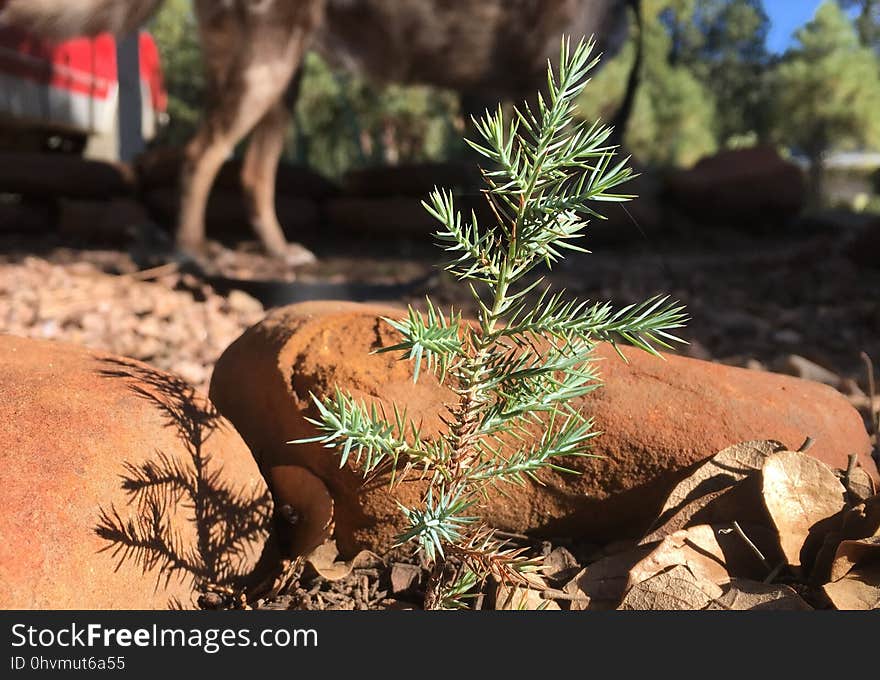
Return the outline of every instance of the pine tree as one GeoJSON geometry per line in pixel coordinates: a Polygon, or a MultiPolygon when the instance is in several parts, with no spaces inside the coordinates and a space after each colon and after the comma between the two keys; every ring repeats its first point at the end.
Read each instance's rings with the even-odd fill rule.
{"type": "Polygon", "coordinates": [[[880,0],[839,0],[842,7],[847,10],[853,10],[857,11],[856,25],[860,40],[863,46],[871,48],[880,55],[880,0]]]}
{"type": "Polygon", "coordinates": [[[334,69],[316,53],[308,53],[304,61],[302,80],[295,110],[289,155],[330,177],[338,177],[352,168],[369,164],[390,164],[443,159],[456,145],[454,124],[458,116],[458,100],[454,93],[424,86],[373,83],[356,74],[334,69]]]}
{"type": "Polygon", "coordinates": [[[785,54],[773,77],[776,131],[780,140],[806,155],[810,162],[811,192],[814,203],[821,200],[824,169],[823,157],[827,150],[880,144],[880,72],[876,55],[861,44],[852,23],[835,2],[827,0],[818,10],[813,20],[796,33],[796,45],[785,54]]]}
{"type": "Polygon", "coordinates": [[[640,82],[632,114],[624,138],[627,146],[640,161],[657,165],[689,165],[717,148],[715,130],[716,110],[713,95],[686,65],[675,64],[673,58],[673,40],[668,27],[661,19],[662,13],[668,9],[669,0],[649,0],[643,3],[643,35],[632,34],[620,55],[609,61],[595,77],[595,93],[580,99],[578,117],[589,120],[611,115],[623,97],[627,76],[635,58],[635,40],[642,40],[644,54],[640,82]]]}
{"type": "Polygon", "coordinates": [[[766,91],[761,87],[763,74],[769,62],[766,43],[770,22],[761,0],[666,0],[667,7],[661,13],[661,19],[669,31],[672,41],[670,59],[673,65],[687,69],[711,94],[716,105],[713,128],[718,145],[725,145],[733,138],[750,133],[760,138],[766,137],[768,123],[766,91]]]}
{"type": "Polygon", "coordinates": [[[367,475],[389,465],[393,479],[419,471],[428,481],[427,490],[416,507],[401,507],[409,528],[398,538],[401,544],[413,541],[434,570],[425,607],[461,606],[463,594],[490,575],[507,583],[536,564],[508,547],[479,518],[479,504],[491,487],[508,483],[523,484],[543,469],[565,470],[560,459],[587,454],[594,433],[591,420],[574,406],[572,401],[600,387],[590,356],[596,342],[624,340],[651,352],[677,339],[671,333],[685,321],[681,306],[660,297],[616,311],[608,304],[569,300],[532,277],[537,267],[557,263],[568,250],[582,250],[576,243],[598,203],[628,200],[618,189],[631,175],[626,159],[618,162],[607,142],[612,129],[597,123],[574,123],[575,103],[598,60],[591,57],[592,43],[582,42],[573,49],[564,41],[558,71],[548,68],[548,91],[533,108],[523,105],[509,121],[500,108],[475,121],[478,139],[470,145],[492,164],[484,173],[487,196],[498,222],[479,225],[476,215],[462,216],[450,191],[436,188],[424,205],[440,226],[435,238],[453,258],[445,269],[467,284],[479,311],[473,325],[454,312],[443,313],[429,299],[425,313],[411,309],[403,319],[385,319],[400,334],[400,342],[381,351],[395,351],[413,362],[414,381],[427,369],[458,396],[447,408],[445,432],[426,438],[400,405],[389,414],[358,401],[340,388],[332,399],[316,399],[318,436],[301,441],[321,442],[338,452],[342,466],[349,462],[367,475]],[[537,302],[526,302],[529,294],[538,294],[537,302]]]}

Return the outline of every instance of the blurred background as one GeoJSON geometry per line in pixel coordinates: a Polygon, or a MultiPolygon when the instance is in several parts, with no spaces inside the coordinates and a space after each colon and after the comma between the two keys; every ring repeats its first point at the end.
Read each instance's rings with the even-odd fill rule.
{"type": "MultiPolygon", "coordinates": [[[[582,118],[611,120],[623,98],[639,39],[645,48],[633,114],[625,131],[624,144],[640,163],[660,168],[687,167],[720,150],[771,144],[803,166],[824,158],[834,179],[822,199],[827,204],[854,204],[857,208],[879,210],[876,170],[880,165],[880,87],[876,75],[880,58],[880,1],[870,0],[642,0],[643,34],[633,29],[623,52],[607,60],[580,104],[582,118]]],[[[347,171],[379,163],[394,164],[455,159],[464,152],[461,136],[464,126],[456,94],[428,87],[377,85],[347,71],[333,69],[314,52],[306,60],[301,94],[290,129],[285,155],[289,161],[304,164],[331,178],[342,178],[347,171]]],[[[168,0],[150,27],[159,49],[166,78],[170,121],[157,141],[175,146],[190,138],[197,124],[203,92],[197,32],[189,0],[168,0]]]]}
{"type": "MultiPolygon", "coordinates": [[[[0,332],[70,340],[152,362],[204,388],[221,351],[269,307],[307,299],[332,298],[420,304],[427,292],[440,303],[465,304],[468,296],[436,269],[442,255],[431,243],[432,222],[419,203],[434,184],[452,187],[467,207],[479,203],[479,176],[461,138],[467,126],[456,92],[372,81],[353,71],[335,68],[313,51],[307,55],[277,183],[276,208],[288,239],[303,243],[317,255],[318,263],[293,269],[261,255],[250,232],[238,182],[239,154],[229,160],[212,192],[207,223],[213,258],[199,267],[175,261],[170,244],[177,211],[180,150],[197,127],[205,93],[197,31],[190,0],[167,0],[127,52],[107,36],[55,45],[0,31],[0,332]],[[121,90],[132,72],[141,103],[134,111],[105,96],[117,78],[121,90]],[[74,91],[85,77],[89,103],[47,94],[53,88],[74,91]],[[135,126],[135,141],[127,146],[119,132],[135,126]]],[[[780,371],[824,382],[843,392],[868,417],[872,407],[863,352],[880,361],[880,0],[642,0],[640,29],[632,16],[626,44],[605,61],[580,101],[579,117],[613,119],[636,69],[634,100],[621,144],[640,174],[628,188],[639,197],[589,227],[587,244],[596,254],[572,257],[548,275],[574,295],[624,304],[663,291],[686,302],[692,320],[685,334],[689,356],[760,370],[780,371]]]]}

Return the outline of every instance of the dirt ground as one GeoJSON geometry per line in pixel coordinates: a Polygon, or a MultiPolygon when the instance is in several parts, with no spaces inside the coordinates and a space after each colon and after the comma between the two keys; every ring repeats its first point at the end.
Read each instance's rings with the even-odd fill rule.
{"type": "MultiPolygon", "coordinates": [[[[265,308],[311,299],[349,299],[421,306],[425,295],[468,312],[472,305],[468,292],[438,267],[443,254],[428,242],[345,237],[307,243],[319,257],[319,262],[293,271],[257,253],[254,243],[242,242],[231,247],[213,244],[213,256],[198,266],[177,263],[165,253],[146,252],[138,243],[123,251],[54,238],[0,238],[0,332],[71,341],[137,358],[177,373],[199,387],[206,389],[216,357],[246,328],[260,319],[265,308]]],[[[772,239],[717,232],[697,239],[664,240],[637,236],[626,246],[596,248],[596,254],[571,256],[551,272],[542,272],[550,282],[576,297],[627,304],[664,292],[686,304],[691,320],[681,334],[690,344],[677,350],[687,355],[744,367],[792,373],[831,383],[866,411],[867,375],[861,351],[880,361],[880,270],[856,265],[846,256],[844,235],[823,233],[772,239]]]]}

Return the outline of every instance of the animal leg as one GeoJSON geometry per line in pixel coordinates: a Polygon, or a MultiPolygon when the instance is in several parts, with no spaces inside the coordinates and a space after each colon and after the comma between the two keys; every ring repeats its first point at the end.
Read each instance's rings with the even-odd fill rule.
{"type": "Polygon", "coordinates": [[[199,251],[204,244],[205,230],[204,220],[206,206],[211,187],[221,166],[232,152],[235,146],[252,128],[273,104],[274,95],[281,95],[276,91],[269,92],[267,87],[247,87],[242,92],[230,87],[214,105],[209,105],[205,118],[193,140],[187,145],[181,181],[181,202],[177,240],[179,248],[189,251],[199,251]]]}
{"type": "Polygon", "coordinates": [[[283,151],[285,133],[290,114],[286,101],[278,101],[266,113],[252,133],[242,167],[241,179],[247,203],[250,223],[269,254],[284,258],[291,267],[316,261],[314,255],[300,244],[287,243],[275,210],[275,191],[278,162],[283,151]]]}
{"type": "MultiPolygon", "coordinates": [[[[181,178],[181,201],[177,238],[178,248],[195,252],[203,248],[205,235],[204,216],[210,189],[222,164],[236,146],[279,101],[299,64],[307,42],[318,22],[323,0],[301,0],[295,3],[278,0],[229,4],[231,9],[203,0],[195,5],[200,24],[204,62],[208,70],[209,96],[205,116],[194,138],[187,146],[181,178]]],[[[269,241],[266,236],[277,223],[274,213],[274,174],[273,170],[269,201],[260,200],[260,210],[272,214],[272,223],[264,222],[260,235],[268,250],[278,253],[280,228],[269,241]]],[[[278,125],[270,115],[270,131],[278,125]]]]}

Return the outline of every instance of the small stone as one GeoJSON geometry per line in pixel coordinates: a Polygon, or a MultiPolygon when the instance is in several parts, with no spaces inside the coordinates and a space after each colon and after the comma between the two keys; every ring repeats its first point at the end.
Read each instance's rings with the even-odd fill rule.
{"type": "Polygon", "coordinates": [[[569,550],[564,547],[556,547],[544,558],[544,573],[548,578],[558,581],[567,581],[580,570],[580,566],[575,558],[569,550]]]}
{"type": "Polygon", "coordinates": [[[724,329],[726,333],[741,336],[749,336],[753,335],[757,332],[766,330],[767,324],[764,320],[749,313],[735,310],[726,310],[722,313],[711,314],[712,320],[720,327],[724,329]]]}
{"type": "Polygon", "coordinates": [[[416,565],[404,563],[393,563],[390,576],[391,586],[391,592],[394,594],[399,594],[409,590],[418,582],[422,574],[421,568],[416,565]]]}
{"type": "Polygon", "coordinates": [[[175,365],[175,369],[179,376],[191,385],[198,385],[206,380],[209,369],[206,367],[193,361],[178,361],[175,365]]]}
{"type": "Polygon", "coordinates": [[[141,320],[137,327],[138,334],[148,338],[159,338],[163,336],[163,330],[159,320],[155,315],[150,315],[141,320]]]}

